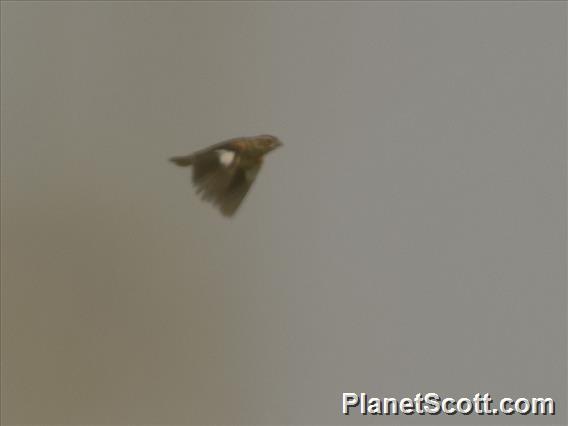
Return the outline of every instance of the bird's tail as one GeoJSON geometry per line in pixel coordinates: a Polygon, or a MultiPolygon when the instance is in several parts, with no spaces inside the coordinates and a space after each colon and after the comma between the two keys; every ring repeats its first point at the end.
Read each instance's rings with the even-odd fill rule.
{"type": "Polygon", "coordinates": [[[170,158],[170,161],[174,163],[179,166],[184,167],[191,165],[193,162],[193,155],[189,155],[185,156],[178,156],[170,158]]]}

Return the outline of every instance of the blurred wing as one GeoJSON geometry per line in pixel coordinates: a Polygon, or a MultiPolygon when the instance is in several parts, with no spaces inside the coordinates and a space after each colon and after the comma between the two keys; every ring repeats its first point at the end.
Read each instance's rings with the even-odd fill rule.
{"type": "Polygon", "coordinates": [[[260,164],[252,170],[250,169],[237,168],[229,186],[221,198],[219,198],[217,204],[218,204],[223,215],[228,216],[233,216],[239,207],[249,190],[260,168],[260,164]]]}
{"type": "Polygon", "coordinates": [[[197,194],[199,194],[203,200],[210,202],[219,207],[223,215],[228,216],[234,215],[251,186],[260,166],[256,168],[256,172],[252,173],[249,169],[245,170],[239,164],[239,155],[233,151],[222,149],[218,149],[201,153],[193,156],[191,163],[193,167],[193,182],[197,189],[197,194]]]}

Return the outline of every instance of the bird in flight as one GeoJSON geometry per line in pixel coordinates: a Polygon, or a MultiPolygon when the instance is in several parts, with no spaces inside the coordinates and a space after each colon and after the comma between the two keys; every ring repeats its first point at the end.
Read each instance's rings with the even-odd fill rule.
{"type": "Polygon", "coordinates": [[[238,137],[221,142],[186,156],[177,156],[170,159],[175,164],[182,167],[192,166],[192,180],[197,192],[203,200],[210,202],[218,207],[223,215],[229,217],[234,215],[254,181],[261,167],[265,155],[283,144],[277,137],[270,135],[260,135],[251,137],[238,137]]]}

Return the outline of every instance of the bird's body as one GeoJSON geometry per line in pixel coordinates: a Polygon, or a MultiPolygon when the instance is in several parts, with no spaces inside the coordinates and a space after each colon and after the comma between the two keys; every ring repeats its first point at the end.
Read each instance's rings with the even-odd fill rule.
{"type": "Polygon", "coordinates": [[[186,156],[174,157],[170,160],[179,166],[193,166],[193,182],[197,189],[197,193],[205,200],[211,202],[219,207],[223,215],[232,216],[237,210],[261,168],[264,155],[282,145],[278,138],[270,135],[258,135],[260,136],[234,138],[214,145],[186,156]]]}

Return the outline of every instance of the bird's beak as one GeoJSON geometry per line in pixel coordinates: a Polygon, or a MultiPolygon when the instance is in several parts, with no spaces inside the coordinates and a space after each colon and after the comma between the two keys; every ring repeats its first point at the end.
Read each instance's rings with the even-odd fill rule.
{"type": "Polygon", "coordinates": [[[276,140],[272,148],[272,150],[279,148],[279,147],[283,146],[283,144],[280,140],[276,140]]]}

